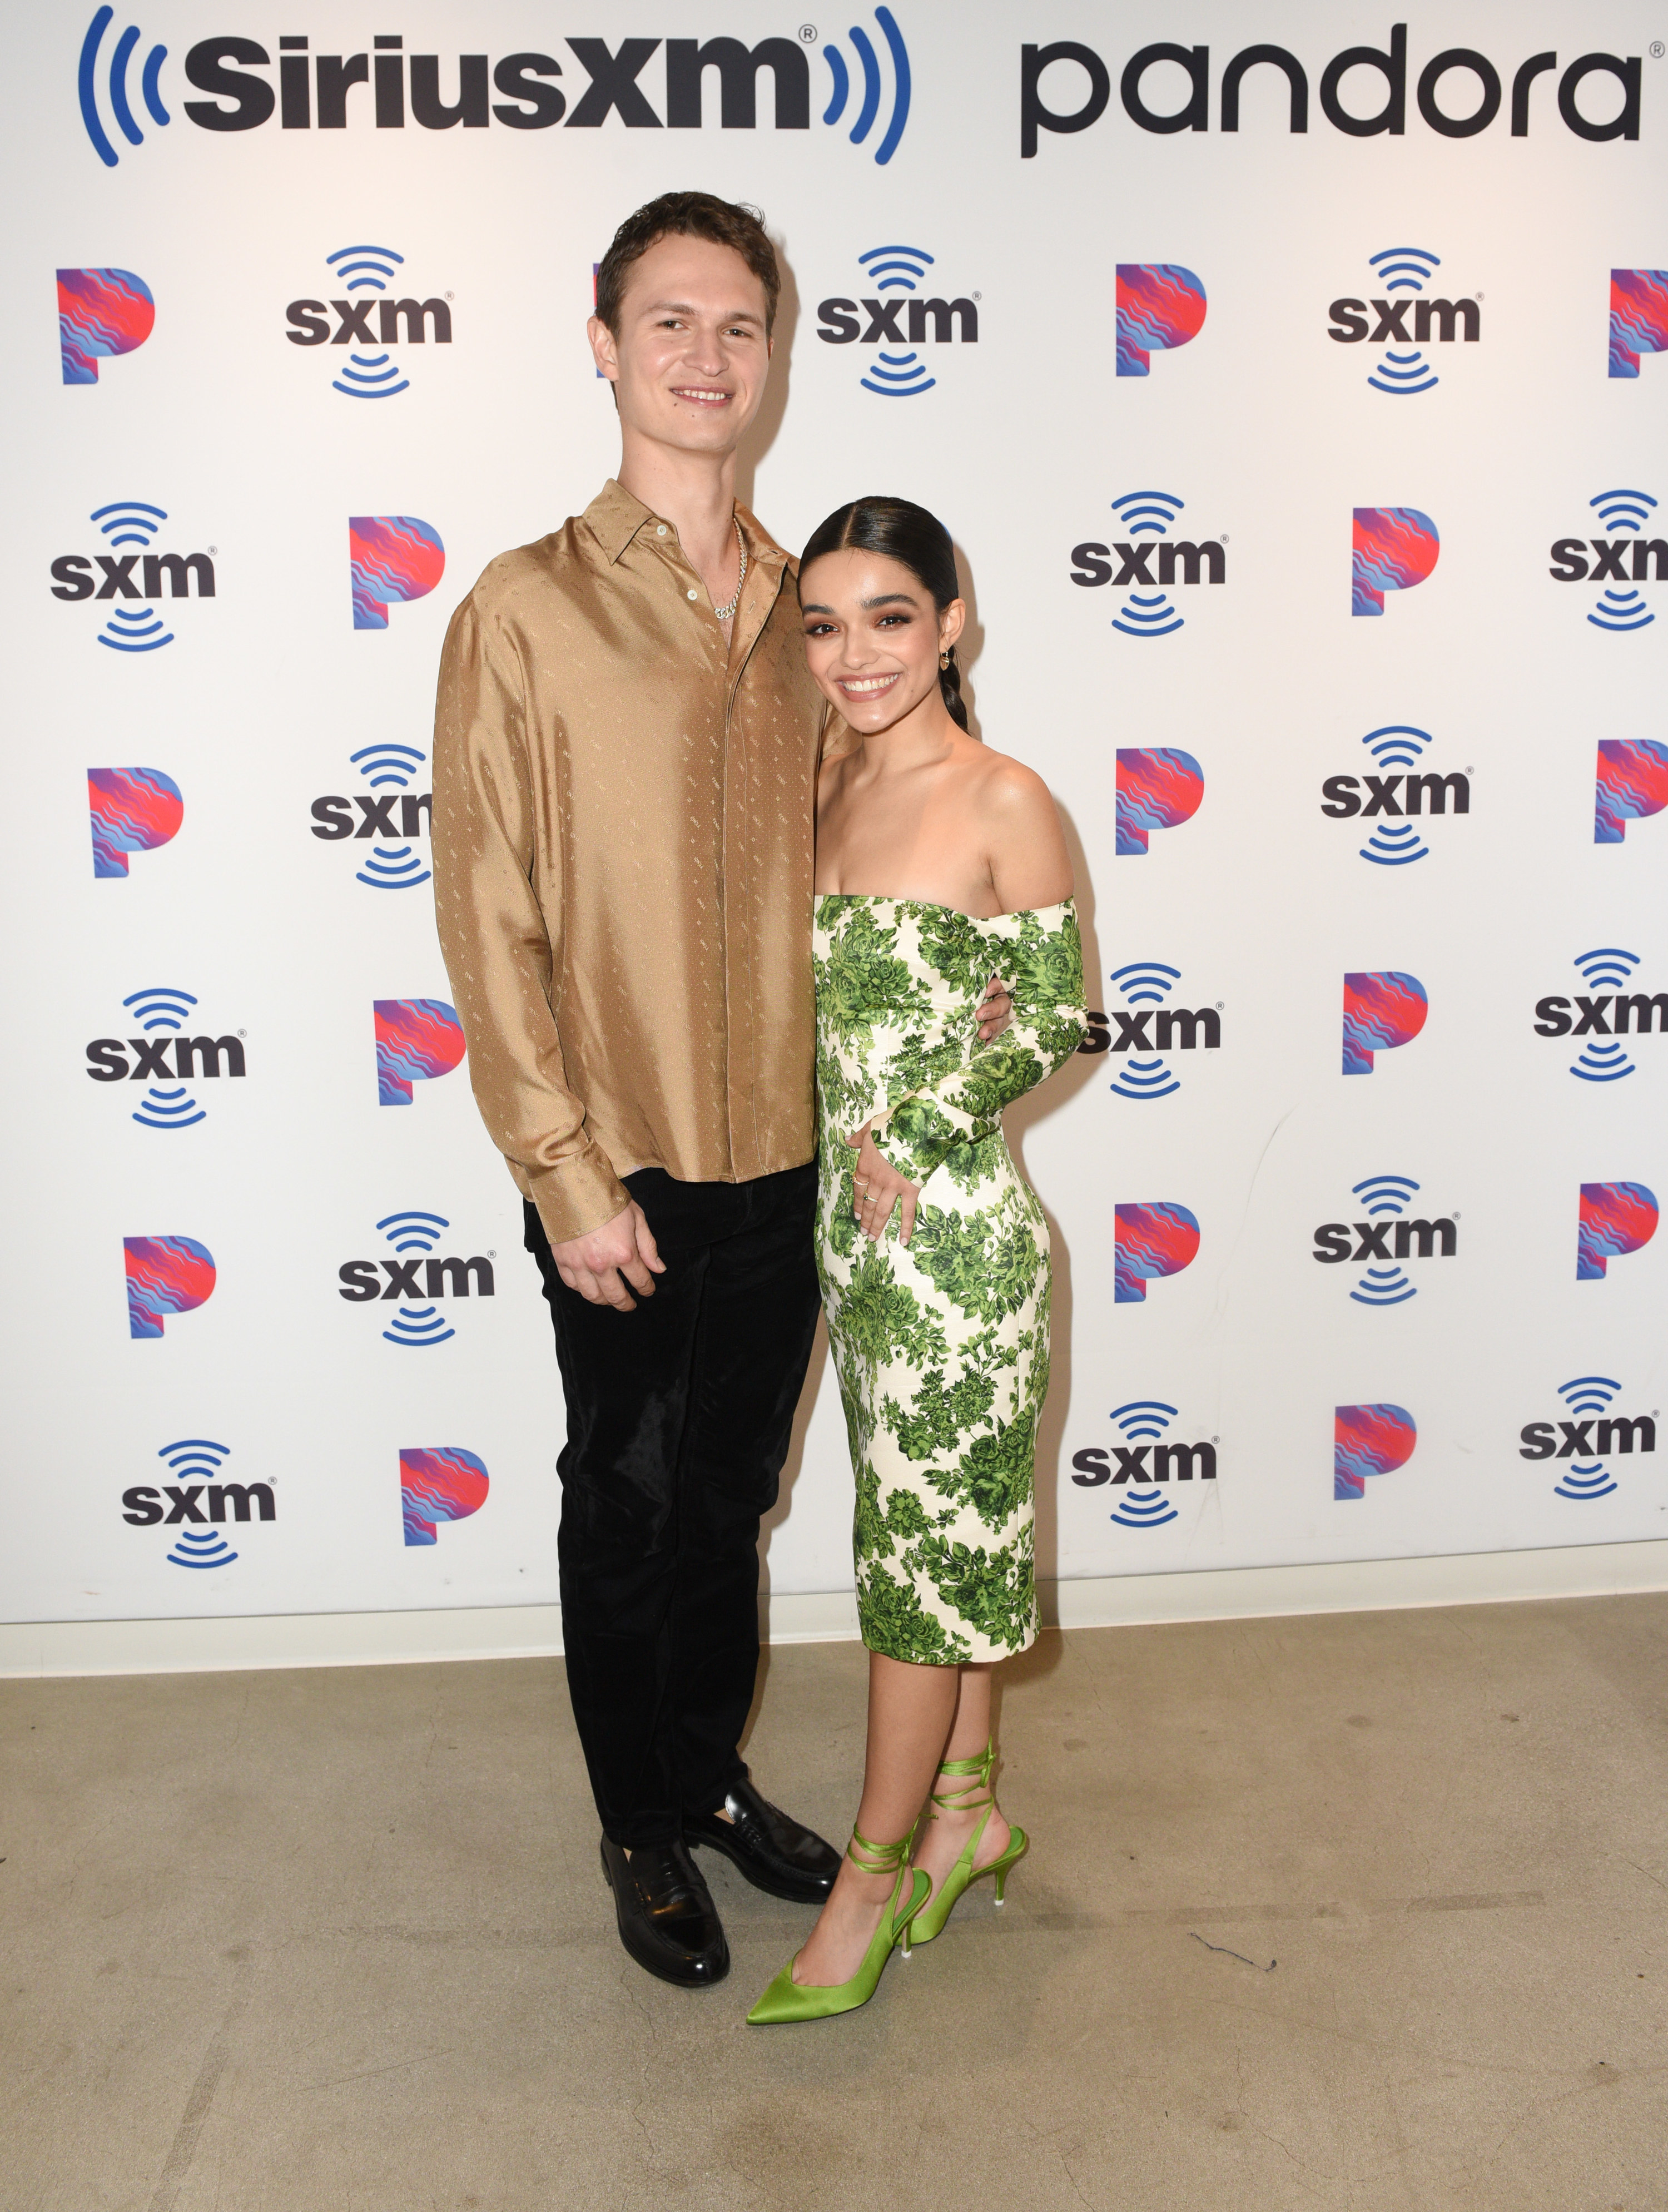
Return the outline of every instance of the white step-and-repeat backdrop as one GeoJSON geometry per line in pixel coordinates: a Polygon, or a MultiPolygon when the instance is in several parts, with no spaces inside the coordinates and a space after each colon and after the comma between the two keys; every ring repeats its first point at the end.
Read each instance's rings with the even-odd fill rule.
{"type": "MultiPolygon", "coordinates": [[[[1040,1461],[1042,1571],[1066,1577],[1591,1543],[1668,1534],[1664,1335],[1668,1177],[1668,12],[1626,0],[1494,0],[1410,9],[1238,0],[1033,7],[913,0],[809,17],[748,0],[670,0],[567,12],[527,0],[252,9],[246,0],[89,1],[22,12],[9,31],[7,418],[15,466],[3,561],[12,802],[3,875],[12,1006],[6,1613],[30,1620],[494,1605],[553,1601],[560,1390],[513,1189],[477,1124],[431,915],[428,714],[446,616],[488,560],[586,505],[615,464],[614,415],[584,343],[594,264],[622,216],[662,189],[694,185],[763,206],[790,272],[770,404],[743,489],[789,547],[852,495],[895,491],[935,508],[957,538],[973,605],[970,690],[982,733],[1048,777],[1072,826],[1091,956],[1093,1048],[1010,1121],[1060,1242],[1058,1375],[1040,1461]]],[[[822,1355],[790,1492],[767,1540],[778,1591],[847,1587],[850,1474],[822,1355]]]]}

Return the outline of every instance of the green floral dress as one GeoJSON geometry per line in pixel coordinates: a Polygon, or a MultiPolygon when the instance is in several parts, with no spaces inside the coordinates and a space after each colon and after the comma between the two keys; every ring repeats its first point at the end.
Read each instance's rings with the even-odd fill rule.
{"type": "Polygon", "coordinates": [[[854,1543],[861,1635],[869,1648],[904,1662],[941,1664],[992,1660],[1028,1647],[1036,1634],[1033,1529],[1035,1429],[1048,1382],[1051,1268],[1046,1218],[1006,1148],[1001,1113],[1070,1057],[1084,1033],[1081,940],[1072,902],[980,921],[934,903],[832,893],[816,899],[814,934],[821,1135],[816,1255],[856,1479],[854,1543]],[[879,1243],[864,1236],[852,1216],[854,1152],[842,1140],[874,1118],[877,1148],[922,1194],[911,1244],[899,1243],[896,1216],[879,1243]],[[992,1044],[980,1044],[974,1016],[992,973],[1006,981],[1014,1000],[1012,1026],[992,1044]]]}

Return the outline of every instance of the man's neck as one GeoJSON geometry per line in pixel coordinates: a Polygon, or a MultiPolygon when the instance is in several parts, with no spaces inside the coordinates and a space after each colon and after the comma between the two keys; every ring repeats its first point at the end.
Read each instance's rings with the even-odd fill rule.
{"type": "Polygon", "coordinates": [[[734,541],[731,533],[737,456],[689,453],[628,434],[625,437],[618,479],[623,489],[676,528],[685,555],[701,575],[715,578],[735,568],[734,541]]]}

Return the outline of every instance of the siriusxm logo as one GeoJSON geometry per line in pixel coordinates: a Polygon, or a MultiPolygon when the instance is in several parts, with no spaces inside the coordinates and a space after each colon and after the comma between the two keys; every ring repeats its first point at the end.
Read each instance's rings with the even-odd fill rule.
{"type": "Polygon", "coordinates": [[[465,1055],[465,1036],[452,1006],[437,1000],[373,1000],[379,1104],[385,1107],[411,1104],[414,1082],[444,1076],[456,1067],[465,1055]]]}
{"type": "Polygon", "coordinates": [[[386,629],[390,604],[408,603],[432,593],[445,572],[445,549],[438,532],[429,524],[414,516],[349,517],[349,562],[353,627],[356,629],[386,629]]]}
{"type": "Polygon", "coordinates": [[[155,321],[155,301],[148,285],[133,273],[115,268],[58,269],[57,276],[62,380],[66,386],[95,385],[99,380],[99,361],[135,351],[150,335],[155,321]]]}
{"type": "Polygon", "coordinates": [[[452,337],[451,309],[447,299],[407,296],[352,299],[355,292],[385,294],[404,258],[391,249],[371,245],[341,248],[325,257],[325,263],[349,297],[325,301],[306,298],[292,301],[285,310],[291,344],[379,348],[373,352],[350,351],[331,388],[357,398],[382,398],[409,390],[409,382],[386,349],[397,343],[422,345],[431,327],[436,344],[450,344],[452,337]],[[368,326],[373,307],[378,317],[375,333],[368,326]],[[331,310],[337,319],[333,332],[330,322],[331,310]]]}
{"type": "Polygon", "coordinates": [[[1668,744],[1649,739],[1616,740],[1600,740],[1598,745],[1595,797],[1595,843],[1618,844],[1624,842],[1627,823],[1654,815],[1668,808],[1668,744]]]}
{"type": "Polygon", "coordinates": [[[1610,301],[1608,374],[1610,379],[1639,377],[1641,355],[1668,351],[1668,270],[1623,269],[1610,271],[1610,301]]]}
{"type": "Polygon", "coordinates": [[[1387,1403],[1336,1407],[1334,1425],[1333,1494],[1335,1502],[1364,1499],[1366,1479],[1399,1469],[1413,1455],[1418,1435],[1413,1416],[1402,1407],[1387,1403]]]}
{"type": "Polygon", "coordinates": [[[1115,853],[1119,855],[1146,855],[1151,832],[1172,829],[1191,819],[1200,805],[1204,792],[1204,778],[1199,763],[1180,747],[1119,748],[1115,763],[1115,853]]]}
{"type": "Polygon", "coordinates": [[[474,1453],[457,1447],[428,1449],[403,1448],[398,1454],[403,1542],[407,1547],[432,1546],[437,1542],[437,1524],[458,1522],[475,1515],[487,1500],[490,1480],[484,1462],[474,1453]]]}
{"type": "Polygon", "coordinates": [[[1637,1253],[1653,1240],[1660,1214],[1654,1194],[1641,1182],[1583,1183],[1580,1190],[1576,1273],[1577,1280],[1605,1280],[1610,1261],[1637,1253]]]}
{"type": "Polygon", "coordinates": [[[1457,1215],[1428,1219],[1404,1218],[1419,1182],[1402,1175],[1371,1176],[1351,1188],[1370,1219],[1351,1224],[1337,1222],[1322,1224],[1313,1232],[1313,1258],[1324,1264],[1380,1261],[1389,1264],[1368,1267],[1349,1294],[1353,1301],[1374,1309],[1400,1304],[1416,1296],[1416,1287],[1399,1264],[1407,1259],[1454,1256],[1457,1251],[1457,1215]]]}
{"type": "Polygon", "coordinates": [[[1226,557],[1223,540],[1168,540],[1168,527],[1186,504],[1179,496],[1155,490],[1125,494],[1110,503],[1119,524],[1129,531],[1128,539],[1108,544],[1089,541],[1071,549],[1071,581],[1086,589],[1110,584],[1115,588],[1137,584],[1160,587],[1143,592],[1131,590],[1111,624],[1124,635],[1143,639],[1170,635],[1184,626],[1184,618],[1167,594],[1174,584],[1224,583],[1226,557]],[[1119,564],[1115,572],[1109,556],[1115,552],[1119,564]],[[1162,544],[1138,542],[1142,539],[1165,540],[1162,544]],[[1156,575],[1151,565],[1156,555],[1156,575]]]}
{"type": "Polygon", "coordinates": [[[492,1255],[462,1258],[434,1256],[442,1231],[451,1226],[446,1218],[429,1211],[409,1210],[387,1216],[375,1224],[394,1248],[394,1259],[346,1261],[338,1268],[339,1296],[350,1303],[421,1301],[424,1303],[400,1304],[391,1326],[381,1332],[385,1341],[408,1348],[434,1347],[457,1334],[434,1301],[441,1297],[468,1298],[472,1288],[480,1297],[492,1297],[495,1291],[492,1255]]]}
{"type": "Polygon", "coordinates": [[[1440,257],[1422,247],[1398,247],[1368,256],[1368,264],[1388,296],[1369,301],[1343,296],[1330,304],[1328,337],[1338,343],[1368,343],[1386,347],[1384,357],[1371,368],[1366,380],[1371,389],[1392,395],[1413,396],[1434,389],[1441,379],[1420,349],[1434,334],[1437,343],[1450,343],[1463,333],[1464,343],[1476,343],[1480,337],[1480,307],[1476,299],[1423,298],[1425,282],[1440,264],[1440,257]],[[1411,332],[1406,327],[1410,311],[1414,319],[1411,332]],[[1374,319],[1368,326],[1369,305],[1374,319]]]}
{"type": "Polygon", "coordinates": [[[1198,1218],[1186,1206],[1169,1201],[1119,1204],[1114,1208],[1114,1303],[1140,1303],[1145,1301],[1148,1282],[1178,1274],[1190,1266],[1199,1249],[1201,1232],[1198,1218]]]}
{"type": "Polygon", "coordinates": [[[1192,1443],[1163,1441],[1165,1432],[1178,1415],[1177,1407],[1160,1400],[1133,1400],[1113,1410],[1110,1416],[1127,1441],[1107,1450],[1089,1447],[1073,1454],[1073,1480],[1077,1486],[1130,1486],[1109,1513],[1112,1522],[1124,1528],[1151,1528],[1178,1519],[1178,1510],[1158,1486],[1195,1480],[1215,1480],[1217,1477],[1217,1437],[1192,1443]]]}
{"type": "Polygon", "coordinates": [[[230,1448],[209,1439],[181,1439],[161,1448],[157,1455],[165,1462],[174,1481],[134,1486],[122,1492],[123,1522],[137,1528],[182,1526],[166,1555],[168,1563],[197,1571],[231,1565],[240,1555],[220,1531],[228,1519],[234,1523],[270,1522],[277,1517],[273,1481],[222,1480],[223,1462],[230,1456],[230,1448]]]}
{"type": "Polygon", "coordinates": [[[172,841],[183,822],[184,805],[179,787],[163,772],[146,767],[88,769],[88,807],[95,878],[127,878],[130,854],[154,849],[172,841]]]}
{"type": "Polygon", "coordinates": [[[1407,726],[1385,726],[1367,733],[1361,741],[1386,774],[1342,775],[1327,777],[1322,783],[1322,814],[1332,819],[1374,819],[1375,825],[1358,853],[1364,860],[1384,866],[1400,866],[1428,856],[1431,849],[1408,818],[1447,814],[1451,797],[1454,815],[1470,814],[1471,788],[1468,773],[1416,772],[1423,750],[1434,741],[1429,733],[1407,726]]]}
{"type": "MultiPolygon", "coordinates": [[[[90,514],[111,548],[111,552],[89,557],[68,553],[51,562],[52,596],[64,602],[155,599],[161,596],[165,577],[170,598],[190,597],[193,579],[199,599],[216,596],[215,573],[211,552],[155,554],[149,549],[167,512],[149,502],[127,500],[110,503],[90,514]],[[116,550],[124,545],[141,549],[119,556],[116,550]],[[94,567],[104,579],[95,590],[94,567]],[[135,582],[135,568],[141,571],[141,581],[135,582]]],[[[133,609],[118,604],[98,636],[100,644],[126,653],[149,653],[173,641],[174,635],[149,604],[133,609]]]]}
{"type": "Polygon", "coordinates": [[[1596,948],[1576,957],[1574,963],[1588,986],[1608,985],[1610,989],[1570,995],[1551,994],[1538,1000],[1535,1006],[1535,1035],[1549,1038],[1574,1037],[1608,1040],[1586,1043],[1568,1073],[1589,1083],[1611,1083],[1637,1070],[1621,1039],[1631,1034],[1644,1036],[1652,1033],[1653,1014],[1658,1032],[1668,1031],[1668,992],[1631,992],[1627,988],[1641,957],[1623,948],[1596,948]]]}
{"type": "MultiPolygon", "coordinates": [[[[403,131],[409,122],[429,131],[502,126],[513,130],[599,129],[613,116],[627,129],[701,129],[708,117],[704,100],[716,76],[718,121],[725,131],[759,128],[759,74],[768,71],[773,90],[773,121],[777,131],[810,131],[812,72],[805,48],[818,42],[815,27],[804,25],[797,40],[770,37],[750,47],[737,38],[625,37],[613,52],[604,38],[567,37],[568,66],[548,53],[462,54],[443,67],[440,55],[405,52],[403,34],[374,34],[370,52],[312,54],[308,34],[279,35],[276,85],[270,48],[247,35],[221,34],[197,41],[184,57],[186,83],[209,97],[182,103],[191,123],[215,134],[258,129],[277,115],[284,131],[340,130],[352,125],[403,131]],[[664,44],[664,112],[657,112],[640,79],[664,44]]],[[[848,31],[854,63],[836,41],[825,46],[828,96],[820,118],[886,166],[898,148],[909,118],[913,80],[907,49],[892,11],[883,4],[873,11],[879,42],[859,25],[848,31]]],[[[101,161],[114,167],[118,157],[97,100],[101,43],[113,11],[104,5],[92,19],[81,52],[78,86],[83,125],[101,161]]],[[[130,27],[109,57],[106,105],[118,131],[136,147],[144,137],[133,116],[127,71],[140,33],[130,27]]],[[[171,122],[159,82],[167,48],[152,47],[139,81],[145,107],[159,128],[171,122]]]]}
{"type": "Polygon", "coordinates": [[[1402,1047],[1421,1033],[1427,1018],[1428,999],[1424,987],[1415,976],[1398,971],[1348,971],[1343,977],[1342,1068],[1343,1075],[1373,1073],[1377,1052],[1402,1047]]]}
{"type": "MultiPolygon", "coordinates": [[[[1072,134],[1095,125],[1110,105],[1112,70],[1099,52],[1074,40],[1020,47],[1021,158],[1034,158],[1040,133],[1072,134]],[[1052,100],[1081,95],[1077,107],[1050,106],[1043,99],[1044,74],[1058,64],[1081,73],[1049,81],[1052,100]]],[[[1403,135],[1406,128],[1409,59],[1406,24],[1392,25],[1387,49],[1355,45],[1334,55],[1320,70],[1318,88],[1320,112],[1334,130],[1355,138],[1403,135]],[[1371,113],[1359,112],[1359,101],[1377,94],[1356,90],[1362,72],[1380,80],[1383,103],[1371,113]],[[1345,106],[1342,87],[1350,77],[1351,105],[1345,106]]],[[[1118,80],[1124,113],[1141,130],[1155,134],[1204,133],[1212,127],[1210,46],[1162,41],[1144,46],[1128,58],[1118,80]],[[1181,106],[1155,111],[1144,97],[1146,72],[1162,64],[1180,68],[1187,78],[1187,95],[1181,106]]],[[[1640,130],[1641,57],[1592,52],[1571,60],[1556,83],[1556,110],[1568,131],[1586,141],[1637,140],[1640,130]],[[1621,86],[1620,112],[1603,120],[1591,120],[1579,104],[1581,88],[1593,76],[1613,77],[1621,86]]],[[[1420,117],[1429,130],[1451,139],[1469,137],[1489,128],[1501,111],[1504,90],[1501,73],[1489,58],[1473,49],[1449,48],[1434,55],[1419,72],[1413,97],[1420,117]],[[1475,104],[1457,114],[1453,106],[1469,98],[1475,104]]],[[[1292,136],[1309,130],[1309,74],[1300,58],[1284,46],[1259,40],[1228,58],[1217,82],[1217,128],[1225,134],[1240,131],[1242,82],[1253,70],[1277,71],[1275,82],[1259,76],[1251,97],[1265,127],[1275,127],[1283,105],[1292,136]]],[[[1533,100],[1538,79],[1557,70],[1557,54],[1546,51],[1525,58],[1510,75],[1510,134],[1529,136],[1533,112],[1544,120],[1552,88],[1533,100]]]]}
{"type": "Polygon", "coordinates": [[[1351,617],[1376,617],[1384,614],[1386,592],[1409,590],[1423,582],[1435,568],[1441,550],[1437,526],[1423,512],[1410,507],[1354,508],[1351,580],[1351,617]]]}
{"type": "Polygon", "coordinates": [[[1520,1456],[1528,1462],[1559,1462],[1554,1494],[1579,1503],[1611,1494],[1620,1486],[1605,1462],[1611,1455],[1654,1453],[1657,1445],[1655,1415],[1616,1416],[1610,1411],[1623,1386],[1613,1378],[1592,1374],[1575,1378],[1557,1388],[1569,1411],[1582,1418],[1527,1423],[1520,1431],[1520,1456]]]}
{"type": "Polygon", "coordinates": [[[327,793],[314,799],[311,807],[312,836],[325,841],[373,842],[373,853],[367,856],[352,856],[361,861],[354,880],[374,888],[405,890],[429,881],[431,872],[415,842],[428,834],[432,809],[432,792],[409,789],[428,756],[415,747],[383,741],[357,750],[348,757],[370,790],[348,797],[327,793]]]}
{"type": "Polygon", "coordinates": [[[167,1320],[201,1307],[214,1294],[217,1273],[212,1254],[197,1240],[181,1235],[126,1237],[123,1240],[130,1338],[136,1340],[161,1340],[167,1320]]]}
{"type": "Polygon", "coordinates": [[[1207,305],[1204,286],[1195,274],[1179,264],[1121,264],[1115,266],[1116,376],[1145,377],[1149,374],[1151,352],[1174,350],[1190,343],[1204,325],[1207,305]]]}
{"type": "Polygon", "coordinates": [[[200,1073],[204,1079],[219,1079],[224,1064],[227,1077],[243,1079],[246,1071],[242,1033],[217,1036],[189,1034],[197,1001],[194,995],[173,987],[151,987],[128,996],[122,1004],[146,1036],[126,1039],[97,1037],[86,1046],[87,1074],[96,1082],[148,1081],[150,1086],[131,1120],[148,1129],[176,1130],[195,1126],[207,1118],[205,1110],[185,1086],[200,1073]]]}
{"type": "Polygon", "coordinates": [[[820,302],[818,337],[837,346],[856,342],[880,349],[858,379],[864,389],[884,396],[917,396],[934,387],[937,379],[930,374],[919,346],[979,342],[979,294],[951,299],[918,296],[935,258],[923,248],[883,245],[858,256],[861,278],[873,284],[876,296],[857,299],[834,296],[820,302]]]}
{"type": "Polygon", "coordinates": [[[1079,1050],[1130,1055],[1109,1085],[1114,1096],[1140,1101],[1167,1097],[1180,1089],[1180,1080],[1161,1055],[1172,1050],[1219,1049],[1222,1042],[1221,1005],[1194,1010],[1168,1007],[1163,1002],[1180,981],[1180,970],[1158,961],[1137,961],[1113,971],[1110,979],[1125,1001],[1125,1008],[1089,1012],[1089,1034],[1079,1050]],[[1118,1025],[1116,1037],[1110,1033],[1113,1021],[1118,1025]]]}
{"type": "Polygon", "coordinates": [[[1560,582],[1612,581],[1626,588],[1605,590],[1586,620],[1610,633],[1637,631],[1655,619],[1636,585],[1668,577],[1668,539],[1641,536],[1659,501],[1645,492],[1623,488],[1596,495],[1590,502],[1608,530],[1632,533],[1611,538],[1560,538],[1552,544],[1550,576],[1560,582]],[[1586,556],[1589,546],[1594,557],[1590,563],[1586,556]]]}

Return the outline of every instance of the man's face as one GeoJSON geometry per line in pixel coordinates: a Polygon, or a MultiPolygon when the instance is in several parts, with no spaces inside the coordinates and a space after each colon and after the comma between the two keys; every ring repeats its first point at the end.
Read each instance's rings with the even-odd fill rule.
{"type": "Polygon", "coordinates": [[[703,238],[669,235],[657,241],[630,267],[622,302],[618,338],[596,317],[587,325],[597,368],[614,382],[623,429],[681,451],[724,455],[733,451],[758,410],[767,378],[771,346],[766,332],[767,302],[763,285],[737,252],[703,238]]]}

